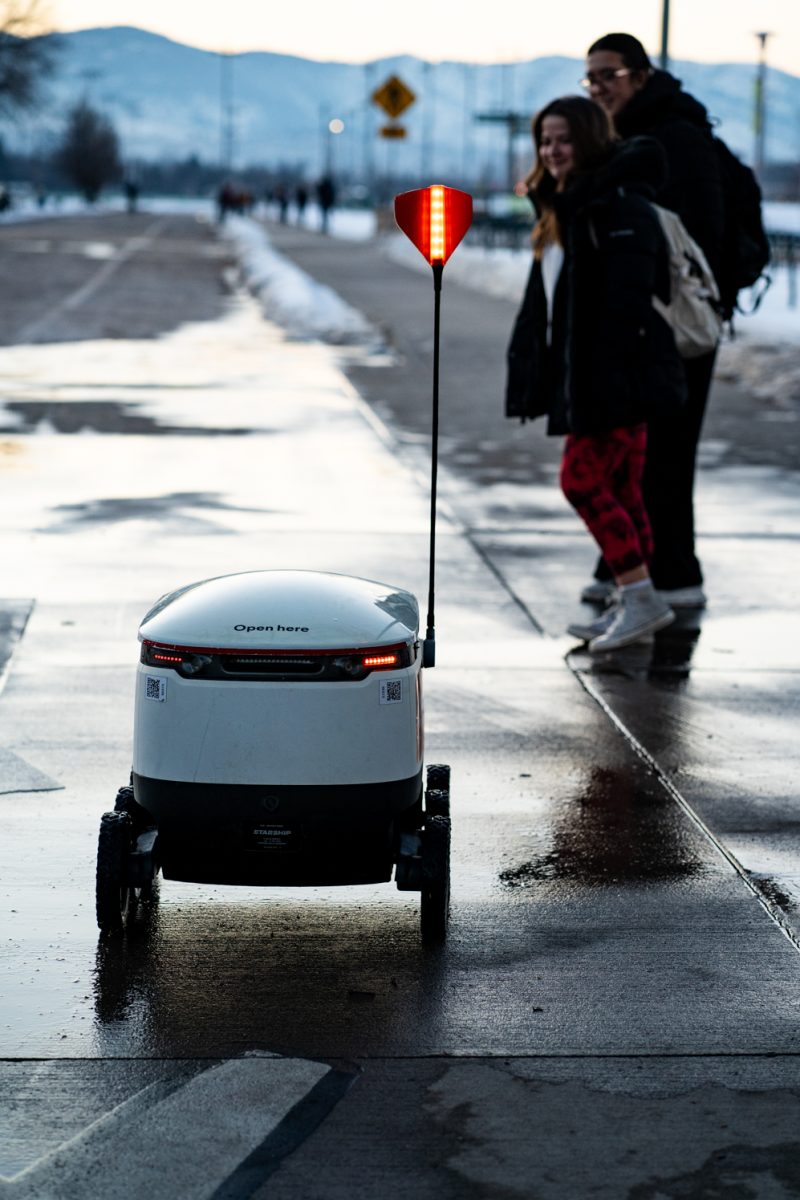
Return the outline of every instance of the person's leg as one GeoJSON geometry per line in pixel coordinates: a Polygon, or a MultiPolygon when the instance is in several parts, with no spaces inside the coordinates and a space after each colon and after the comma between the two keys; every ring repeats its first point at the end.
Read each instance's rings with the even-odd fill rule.
{"type": "MultiPolygon", "coordinates": [[[[671,592],[688,589],[688,601],[705,602],[702,591],[703,575],[695,550],[694,489],[697,450],[711,386],[716,352],[684,362],[688,397],[684,406],[667,415],[661,414],[652,418],[648,425],[648,445],[642,486],[645,505],[653,529],[655,552],[651,566],[653,581],[659,590],[671,592]]],[[[601,556],[594,571],[594,579],[601,585],[608,583],[612,573],[601,556]]],[[[585,593],[594,591],[590,584],[585,593]]]]}
{"type": "Polygon", "coordinates": [[[561,489],[591,532],[611,570],[619,589],[619,602],[609,613],[588,625],[571,625],[567,631],[589,642],[590,651],[617,649],[635,642],[670,623],[674,618],[672,611],[657,595],[650,581],[646,558],[653,550],[650,529],[638,486],[646,437],[643,427],[617,429],[596,437],[567,437],[561,469],[561,489]],[[621,502],[619,492],[626,497],[631,506],[632,513],[621,502]]]}
{"type": "Polygon", "coordinates": [[[615,494],[611,481],[623,468],[632,440],[629,429],[618,429],[596,436],[567,436],[560,470],[560,483],[564,495],[583,521],[599,547],[615,578],[646,563],[635,523],[615,494]]]}
{"type": "Polygon", "coordinates": [[[643,559],[649,569],[654,553],[654,538],[651,524],[642,493],[642,481],[646,458],[647,436],[647,427],[643,424],[630,429],[630,439],[626,451],[620,458],[610,479],[610,485],[614,494],[631,519],[635,527],[643,559]]]}
{"type": "Polygon", "coordinates": [[[655,544],[652,573],[657,589],[668,591],[687,588],[700,588],[703,582],[702,570],[695,553],[694,501],[693,496],[697,449],[712,379],[715,357],[713,353],[684,363],[687,385],[687,400],[683,407],[670,414],[659,414],[649,421],[647,452],[642,486],[645,505],[652,525],[655,544]]]}

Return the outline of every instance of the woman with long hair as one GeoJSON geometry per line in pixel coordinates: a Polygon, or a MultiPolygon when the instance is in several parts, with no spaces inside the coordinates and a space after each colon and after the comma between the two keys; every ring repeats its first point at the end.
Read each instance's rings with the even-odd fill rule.
{"type": "Polygon", "coordinates": [[[533,233],[534,259],[525,296],[515,324],[508,353],[507,415],[523,419],[546,415],[549,435],[566,435],[560,473],[562,491],[583,520],[612,571],[617,589],[615,603],[596,621],[568,626],[568,632],[588,642],[590,652],[618,649],[648,637],[674,620],[674,612],[653,588],[649,572],[654,540],[640,490],[646,444],[646,422],[653,414],[677,409],[685,397],[684,375],[671,331],[652,305],[653,294],[669,298],[669,257],[659,221],[648,200],[662,181],[665,168],[660,146],[647,137],[618,144],[606,112],[580,96],[551,101],[531,123],[537,160],[526,182],[538,217],[533,233]]]}

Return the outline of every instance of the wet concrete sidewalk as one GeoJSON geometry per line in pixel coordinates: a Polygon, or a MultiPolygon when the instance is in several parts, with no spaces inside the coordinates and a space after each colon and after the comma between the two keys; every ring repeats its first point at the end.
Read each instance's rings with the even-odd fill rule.
{"type": "MultiPolygon", "coordinates": [[[[698,550],[704,565],[709,608],[685,613],[650,646],[593,659],[578,648],[566,662],[654,763],[779,918],[797,933],[800,928],[800,810],[796,793],[800,756],[795,732],[800,710],[800,470],[797,458],[800,398],[785,386],[788,363],[800,364],[800,343],[778,350],[754,344],[750,356],[759,369],[747,373],[747,320],[741,317],[738,340],[722,349],[700,450],[697,495],[698,550]]],[[[557,638],[571,620],[590,618],[596,610],[577,604],[578,592],[592,575],[593,545],[561,496],[557,481],[558,439],[544,438],[541,422],[523,427],[502,418],[504,353],[518,298],[503,301],[448,281],[445,275],[443,298],[442,492],[469,537],[536,625],[557,638]]],[[[377,314],[395,364],[380,371],[354,357],[346,366],[349,376],[390,423],[406,458],[423,468],[429,363],[424,351],[431,290],[427,276],[389,261],[386,243],[341,245],[307,230],[270,224],[267,231],[276,248],[365,312],[377,314]]]]}
{"type": "MultiPolygon", "coordinates": [[[[9,663],[0,708],[3,925],[2,1083],[9,1101],[0,1175],[27,1167],[145,1088],[175,1088],[176,1128],[188,1148],[201,1124],[187,1079],[203,1067],[254,1053],[322,1060],[359,1073],[357,1083],[269,1180],[270,1197],[538,1195],[691,1195],[729,1180],[796,1193],[800,954],[774,918],[793,917],[787,900],[752,891],[747,847],[715,823],[738,775],[736,830],[755,826],[754,847],[767,845],[759,820],[774,809],[791,770],[789,719],[772,720],[779,672],[795,687],[795,664],[745,654],[738,623],[711,608],[687,670],[660,679],[633,657],[601,675],[580,659],[564,661],[572,643],[557,634],[590,557],[578,531],[556,514],[551,488],[529,489],[526,523],[519,493],[504,519],[499,497],[447,469],[439,544],[438,663],[425,677],[427,760],[452,764],[454,821],[453,917],[447,947],[433,954],[420,948],[416,897],[383,887],[275,892],[165,882],[156,908],[140,912],[124,940],[97,939],[92,896],[97,819],[128,777],[137,622],[156,596],[195,578],[262,567],[310,567],[384,579],[425,596],[427,531],[424,448],[381,423],[346,380],[330,347],[286,340],[242,294],[219,317],[149,340],[101,339],[8,348],[2,371],[3,399],[18,417],[44,404],[47,419],[3,433],[0,463],[9,497],[2,519],[9,663]],[[58,413],[74,403],[118,406],[115,431],[65,432],[58,413]],[[746,774],[767,763],[769,786],[757,791],[746,774]],[[735,728],[732,695],[750,689],[735,728]],[[751,714],[754,678],[763,681],[757,717],[751,714]],[[747,756],[754,723],[761,749],[747,756]]],[[[64,1156],[74,1195],[93,1194],[77,1158],[64,1156]]],[[[768,844],[795,863],[792,821],[768,844]]],[[[125,1113],[115,1117],[113,1147],[125,1142],[125,1113]]],[[[722,580],[727,536],[713,568],[722,580]]],[[[211,1171],[204,1196],[225,1183],[211,1171]]],[[[728,593],[736,598],[735,546],[728,593]]],[[[749,619],[760,629],[763,601],[749,619]]]]}

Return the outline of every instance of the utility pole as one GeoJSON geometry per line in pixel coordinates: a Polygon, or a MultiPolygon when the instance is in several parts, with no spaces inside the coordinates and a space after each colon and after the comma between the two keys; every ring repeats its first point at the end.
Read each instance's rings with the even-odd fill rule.
{"type": "Polygon", "coordinates": [[[233,54],[228,52],[221,52],[220,57],[220,165],[223,172],[229,173],[233,170],[234,148],[234,106],[233,83],[233,54]]]}
{"type": "Polygon", "coordinates": [[[527,132],[530,127],[530,120],[529,115],[508,110],[509,111],[495,111],[476,114],[475,118],[478,122],[505,125],[507,133],[507,156],[506,171],[509,191],[513,189],[516,182],[515,173],[515,156],[514,151],[515,139],[519,134],[527,132]]]}
{"type": "Polygon", "coordinates": [[[670,0],[662,0],[661,46],[660,50],[659,65],[662,70],[668,70],[669,64],[669,34],[670,0]]]}
{"type": "Polygon", "coordinates": [[[766,46],[767,40],[772,34],[768,32],[757,32],[755,35],[759,43],[759,58],[755,83],[754,106],[754,169],[760,180],[765,166],[766,112],[765,94],[766,86],[766,46]]]}
{"type": "Polygon", "coordinates": [[[371,118],[371,96],[374,89],[372,81],[374,64],[365,62],[364,67],[363,135],[363,145],[362,150],[364,187],[371,202],[374,184],[373,155],[374,132],[371,118]]]}
{"type": "Polygon", "coordinates": [[[462,178],[464,188],[474,177],[475,173],[472,158],[472,149],[471,138],[474,103],[474,67],[466,62],[463,66],[463,100],[462,159],[462,178]]]}

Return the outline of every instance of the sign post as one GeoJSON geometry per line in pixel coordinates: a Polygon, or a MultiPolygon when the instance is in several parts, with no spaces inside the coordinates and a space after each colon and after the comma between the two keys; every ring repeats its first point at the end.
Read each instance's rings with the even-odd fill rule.
{"type": "Polygon", "coordinates": [[[472,198],[469,194],[441,185],[433,185],[426,188],[400,194],[394,198],[395,218],[399,227],[413,243],[432,267],[434,288],[433,404],[432,417],[431,495],[428,607],[425,639],[423,645],[423,667],[435,666],[435,620],[434,616],[435,546],[438,464],[440,307],[443,271],[445,264],[464,236],[472,222],[472,198]]]}
{"type": "Polygon", "coordinates": [[[372,95],[373,102],[381,108],[390,119],[390,123],[380,128],[379,133],[383,138],[398,139],[406,138],[406,128],[396,123],[396,119],[416,101],[416,95],[398,76],[392,75],[372,95]]]}

